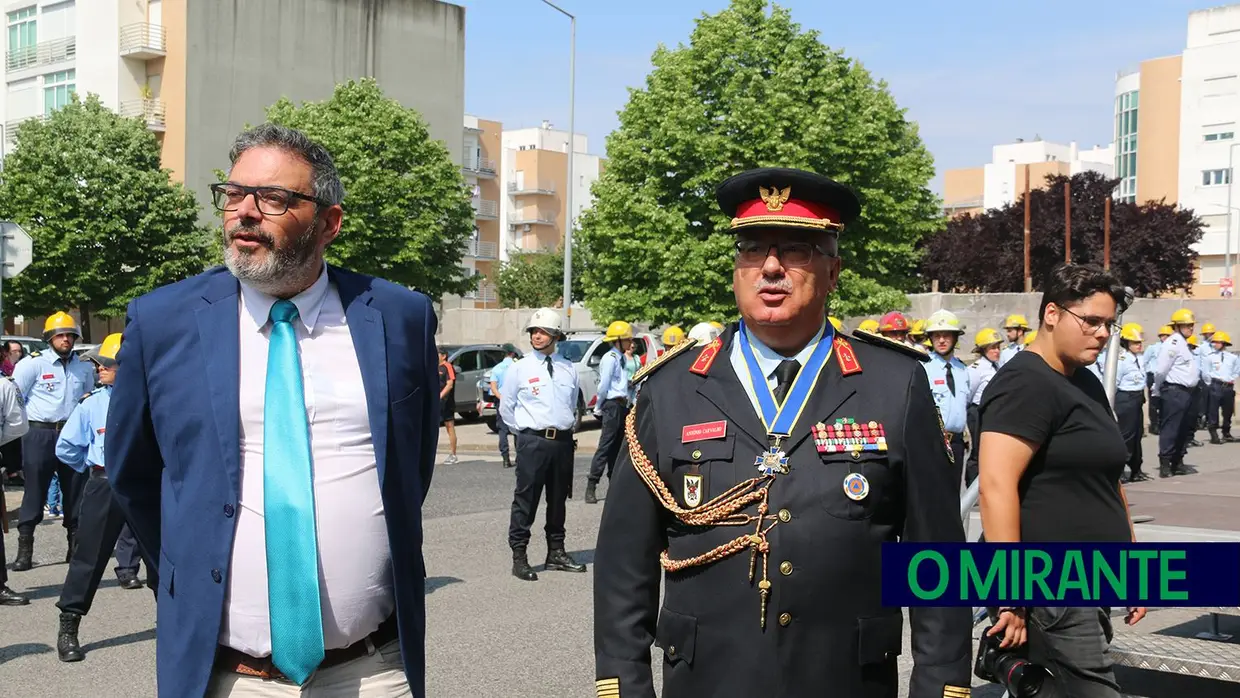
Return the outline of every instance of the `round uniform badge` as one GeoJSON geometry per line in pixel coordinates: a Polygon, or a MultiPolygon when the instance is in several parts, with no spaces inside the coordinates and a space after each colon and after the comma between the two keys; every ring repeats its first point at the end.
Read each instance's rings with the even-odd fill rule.
{"type": "Polygon", "coordinates": [[[852,472],[844,479],[843,486],[846,495],[851,499],[855,501],[860,501],[866,498],[869,492],[869,484],[866,478],[859,473],[852,472]]]}

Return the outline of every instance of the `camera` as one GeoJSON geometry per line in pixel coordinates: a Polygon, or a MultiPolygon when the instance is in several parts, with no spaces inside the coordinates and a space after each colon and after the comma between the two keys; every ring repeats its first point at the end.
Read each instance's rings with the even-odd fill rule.
{"type": "Polygon", "coordinates": [[[980,640],[974,668],[976,677],[1002,685],[1013,698],[1031,698],[1035,696],[1047,697],[1049,692],[1043,693],[1044,684],[1049,690],[1051,686],[1051,672],[1044,667],[1030,662],[1011,649],[1004,649],[1000,647],[1003,637],[1002,633],[989,635],[993,625],[984,631],[980,640]]]}

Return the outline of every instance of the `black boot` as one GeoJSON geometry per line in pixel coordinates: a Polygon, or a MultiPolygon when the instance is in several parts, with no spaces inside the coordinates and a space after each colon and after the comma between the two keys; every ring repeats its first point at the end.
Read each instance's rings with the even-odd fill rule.
{"type": "Polygon", "coordinates": [[[506,453],[502,455],[503,461],[503,468],[513,468],[513,463],[511,462],[509,454],[506,453]]]}
{"type": "Polygon", "coordinates": [[[137,578],[137,575],[130,571],[117,574],[119,585],[122,589],[131,590],[141,589],[145,586],[142,581],[137,578]]]}
{"type": "Polygon", "coordinates": [[[83,661],[84,656],[79,643],[78,634],[79,626],[82,616],[72,612],[62,612],[60,616],[57,649],[60,661],[65,662],[83,661]]]}
{"type": "Polygon", "coordinates": [[[1210,436],[1210,444],[1215,445],[1219,445],[1224,442],[1219,438],[1217,428],[1213,427],[1208,429],[1210,436]]]}
{"type": "Polygon", "coordinates": [[[548,551],[545,567],[547,570],[571,572],[586,572],[586,565],[576,563],[563,548],[553,548],[548,551]]]}
{"type": "Polygon", "coordinates": [[[66,565],[71,562],[73,556],[75,544],[75,538],[76,534],[75,530],[68,530],[66,534],[67,544],[67,550],[65,560],[66,565]]]}
{"type": "Polygon", "coordinates": [[[1160,458],[1159,477],[1162,478],[1172,477],[1171,460],[1166,458],[1160,458]]]}
{"type": "Polygon", "coordinates": [[[526,581],[537,581],[538,577],[528,562],[527,553],[525,548],[515,548],[513,551],[513,563],[512,574],[519,579],[526,581]]]}
{"type": "Polygon", "coordinates": [[[5,585],[0,584],[0,605],[5,606],[20,606],[29,604],[29,599],[17,593],[5,585]]]}
{"type": "Polygon", "coordinates": [[[1171,473],[1173,476],[1182,475],[1185,473],[1185,468],[1183,458],[1172,460],[1171,465],[1171,473]]]}
{"type": "Polygon", "coordinates": [[[26,571],[32,569],[33,543],[34,539],[33,532],[27,533],[19,532],[18,541],[18,551],[12,569],[15,571],[26,571]]]}
{"type": "Polygon", "coordinates": [[[596,504],[598,501],[596,491],[597,483],[592,482],[588,482],[586,491],[585,492],[585,503],[590,504],[596,504]]]}
{"type": "Polygon", "coordinates": [[[1229,430],[1224,430],[1223,435],[1223,441],[1229,443],[1237,441],[1232,436],[1229,430]]]}

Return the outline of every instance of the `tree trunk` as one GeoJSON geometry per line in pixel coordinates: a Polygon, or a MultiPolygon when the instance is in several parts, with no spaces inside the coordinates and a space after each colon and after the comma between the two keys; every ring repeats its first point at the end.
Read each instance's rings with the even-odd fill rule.
{"type": "Polygon", "coordinates": [[[89,304],[83,303],[78,306],[80,321],[80,327],[82,334],[80,341],[85,344],[92,343],[91,332],[89,321],[89,304]]]}

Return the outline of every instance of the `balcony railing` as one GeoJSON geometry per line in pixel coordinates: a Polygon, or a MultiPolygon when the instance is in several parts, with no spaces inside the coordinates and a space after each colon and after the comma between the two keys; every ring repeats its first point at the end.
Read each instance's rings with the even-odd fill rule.
{"type": "Polygon", "coordinates": [[[164,29],[161,25],[146,23],[135,23],[121,27],[119,34],[119,52],[121,56],[146,60],[166,56],[166,34],[164,29]]]}
{"type": "Polygon", "coordinates": [[[120,102],[118,113],[124,118],[141,118],[149,129],[162,132],[166,129],[166,107],[162,100],[156,99],[139,99],[120,102]]]}
{"type": "Polygon", "coordinates": [[[13,119],[4,123],[4,135],[5,141],[11,143],[15,141],[16,133],[21,123],[33,119],[42,121],[48,118],[44,115],[35,115],[35,116],[13,119]]]}
{"type": "Polygon", "coordinates": [[[475,218],[491,220],[498,218],[498,203],[495,201],[474,198],[472,202],[475,212],[475,218]]]}
{"type": "Polygon", "coordinates": [[[496,172],[495,164],[494,160],[478,157],[473,150],[467,148],[464,152],[462,162],[462,169],[479,176],[491,177],[495,176],[496,172]]]}
{"type": "Polygon", "coordinates": [[[489,282],[483,281],[476,290],[468,292],[462,297],[466,299],[484,302],[498,302],[498,296],[496,287],[489,282]]]}
{"type": "Polygon", "coordinates": [[[9,50],[6,54],[6,69],[11,71],[59,62],[76,58],[76,37],[72,36],[38,43],[32,46],[18,48],[9,50]]]}
{"type": "Polygon", "coordinates": [[[541,210],[518,211],[509,215],[509,223],[512,225],[555,225],[556,213],[541,210]]]}
{"type": "Polygon", "coordinates": [[[478,259],[489,260],[493,260],[497,258],[498,245],[494,242],[475,240],[471,240],[467,245],[466,255],[478,259]]]}
{"type": "Polygon", "coordinates": [[[525,183],[509,182],[507,186],[508,193],[511,195],[551,195],[555,194],[556,190],[554,183],[525,183]]]}

